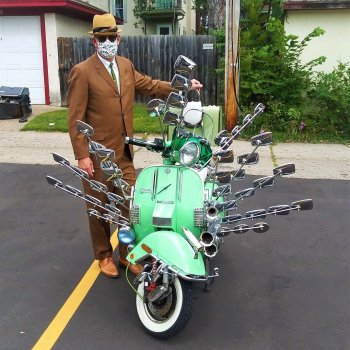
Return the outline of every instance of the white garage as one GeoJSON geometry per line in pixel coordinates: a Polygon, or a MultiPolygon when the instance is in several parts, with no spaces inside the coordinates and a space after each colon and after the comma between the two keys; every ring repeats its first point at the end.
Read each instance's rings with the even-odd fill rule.
{"type": "Polygon", "coordinates": [[[33,104],[45,104],[45,91],[43,62],[41,32],[40,16],[0,16],[0,85],[13,87],[18,86],[29,87],[31,102],[33,104]]]}

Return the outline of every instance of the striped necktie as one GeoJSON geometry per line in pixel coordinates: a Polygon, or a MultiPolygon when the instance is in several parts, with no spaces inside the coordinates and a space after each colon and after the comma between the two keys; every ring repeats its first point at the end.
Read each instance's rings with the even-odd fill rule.
{"type": "Polygon", "coordinates": [[[115,73],[113,67],[113,62],[111,62],[109,66],[110,68],[112,78],[116,85],[118,91],[119,91],[118,84],[115,73]]]}

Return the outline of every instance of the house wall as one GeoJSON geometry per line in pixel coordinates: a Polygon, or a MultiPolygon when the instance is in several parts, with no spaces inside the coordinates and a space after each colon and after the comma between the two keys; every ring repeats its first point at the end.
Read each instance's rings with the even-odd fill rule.
{"type": "Polygon", "coordinates": [[[142,28],[144,24],[139,25],[138,28],[135,28],[135,24],[137,21],[133,13],[134,3],[133,1],[127,1],[127,20],[125,24],[118,26],[123,30],[122,35],[143,35],[144,33],[142,28]]]}
{"type": "Polygon", "coordinates": [[[107,12],[110,12],[110,1],[112,0],[85,0],[83,1],[91,5],[101,9],[107,12]]]}
{"type": "Polygon", "coordinates": [[[287,12],[287,19],[285,23],[285,29],[287,34],[293,34],[298,35],[301,40],[315,28],[320,27],[326,31],[323,36],[312,39],[309,43],[302,56],[303,62],[307,62],[320,56],[327,56],[326,62],[315,69],[321,71],[330,72],[338,65],[338,61],[344,62],[350,62],[350,9],[339,9],[335,10],[291,10],[287,12]]]}
{"type": "Polygon", "coordinates": [[[50,104],[60,106],[61,101],[58,60],[57,37],[76,37],[89,36],[88,32],[91,28],[92,25],[90,21],[86,21],[75,18],[73,21],[71,17],[69,17],[53,13],[47,13],[45,16],[46,38],[48,68],[49,86],[50,104]]]}

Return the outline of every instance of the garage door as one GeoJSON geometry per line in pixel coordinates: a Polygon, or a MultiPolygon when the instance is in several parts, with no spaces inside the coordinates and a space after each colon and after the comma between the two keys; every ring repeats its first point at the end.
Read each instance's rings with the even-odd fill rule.
{"type": "Polygon", "coordinates": [[[45,104],[45,97],[41,37],[40,16],[0,16],[0,86],[11,86],[28,87],[30,92],[30,96],[32,104],[45,104]]]}

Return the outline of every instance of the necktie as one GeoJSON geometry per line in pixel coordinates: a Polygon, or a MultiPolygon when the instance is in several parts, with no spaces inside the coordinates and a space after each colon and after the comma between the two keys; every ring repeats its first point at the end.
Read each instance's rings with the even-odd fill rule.
{"type": "Polygon", "coordinates": [[[119,91],[118,84],[115,73],[113,67],[113,63],[111,62],[109,66],[111,71],[111,74],[112,78],[116,85],[118,91],[119,91]]]}

